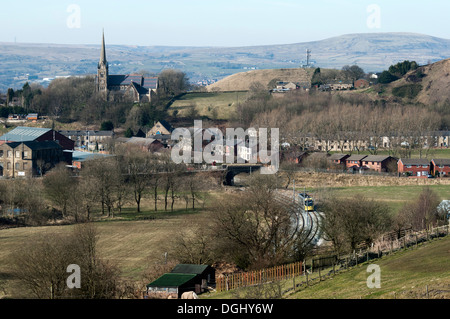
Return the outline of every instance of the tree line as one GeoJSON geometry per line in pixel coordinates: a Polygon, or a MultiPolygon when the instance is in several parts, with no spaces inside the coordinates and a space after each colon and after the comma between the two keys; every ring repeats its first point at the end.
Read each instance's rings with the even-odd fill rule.
{"type": "Polygon", "coordinates": [[[190,86],[189,80],[184,72],[178,70],[168,69],[158,73],[158,94],[151,102],[135,105],[134,101],[130,101],[125,98],[119,98],[105,101],[103,96],[96,91],[96,81],[95,76],[61,78],[53,79],[47,87],[32,83],[25,83],[22,89],[17,90],[7,89],[6,108],[1,108],[1,117],[7,117],[9,113],[24,113],[35,112],[42,116],[48,116],[53,117],[64,123],[78,121],[86,125],[99,124],[103,121],[112,121],[115,127],[123,126],[127,128],[131,126],[133,130],[148,125],[153,125],[154,121],[162,120],[167,116],[165,106],[171,98],[187,90],[190,86]],[[22,107],[14,107],[9,104],[15,96],[22,101],[22,107]]]}
{"type": "MultiPolygon", "coordinates": [[[[112,218],[120,214],[125,206],[133,206],[139,214],[142,210],[142,200],[153,201],[153,210],[175,211],[175,203],[182,204],[186,210],[190,209],[195,210],[206,201],[205,190],[216,188],[217,182],[209,177],[200,176],[187,170],[186,166],[175,164],[170,157],[170,153],[155,155],[144,150],[138,146],[127,146],[121,145],[116,147],[114,156],[96,159],[84,162],[82,170],[78,173],[67,168],[62,163],[51,170],[41,179],[33,178],[25,179],[3,180],[0,184],[0,204],[4,211],[15,208],[22,213],[13,218],[16,224],[23,225],[43,225],[55,220],[62,220],[68,223],[89,221],[93,220],[94,214],[112,218]]],[[[4,219],[4,223],[13,221],[4,219]]]]}

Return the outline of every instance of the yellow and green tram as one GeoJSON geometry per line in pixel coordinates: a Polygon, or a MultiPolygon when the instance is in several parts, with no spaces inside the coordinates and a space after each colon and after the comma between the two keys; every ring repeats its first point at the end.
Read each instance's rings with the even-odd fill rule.
{"type": "Polygon", "coordinates": [[[299,200],[302,205],[303,203],[303,206],[302,206],[305,211],[314,211],[314,202],[311,196],[305,193],[301,193],[297,196],[299,196],[299,200]]]}

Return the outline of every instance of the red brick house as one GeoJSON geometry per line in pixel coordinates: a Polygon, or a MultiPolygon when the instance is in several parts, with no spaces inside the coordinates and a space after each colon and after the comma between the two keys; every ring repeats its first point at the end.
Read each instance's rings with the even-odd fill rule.
{"type": "Polygon", "coordinates": [[[381,155],[369,155],[362,160],[362,165],[372,170],[379,172],[386,172],[390,171],[395,170],[397,159],[393,157],[389,156],[381,155]]]}
{"type": "Polygon", "coordinates": [[[400,158],[397,163],[398,173],[404,175],[412,177],[416,177],[427,178],[430,173],[431,169],[430,168],[431,164],[429,160],[425,159],[404,159],[400,158]]]}
{"type": "Polygon", "coordinates": [[[367,157],[367,155],[352,155],[345,160],[346,166],[348,168],[359,168],[363,166],[362,161],[363,159],[367,157]]]}
{"type": "Polygon", "coordinates": [[[330,156],[329,159],[333,164],[340,165],[346,165],[346,160],[351,156],[347,154],[335,153],[330,156]]]}
{"type": "Polygon", "coordinates": [[[370,84],[367,80],[363,79],[358,79],[358,80],[354,82],[354,87],[357,88],[365,88],[370,86],[370,84]]]}
{"type": "Polygon", "coordinates": [[[438,177],[444,177],[450,175],[450,159],[432,159],[431,162],[431,172],[433,176],[438,177]]]}

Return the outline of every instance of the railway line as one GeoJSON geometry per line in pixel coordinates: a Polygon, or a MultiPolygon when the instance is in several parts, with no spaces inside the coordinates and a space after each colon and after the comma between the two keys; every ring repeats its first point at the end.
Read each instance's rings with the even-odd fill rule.
{"type": "Polygon", "coordinates": [[[320,245],[321,241],[321,229],[320,225],[322,216],[316,210],[314,206],[312,210],[306,209],[304,202],[300,198],[300,193],[294,193],[280,190],[277,191],[276,200],[290,210],[293,214],[292,223],[296,230],[297,236],[301,237],[305,245],[311,244],[320,245]]]}

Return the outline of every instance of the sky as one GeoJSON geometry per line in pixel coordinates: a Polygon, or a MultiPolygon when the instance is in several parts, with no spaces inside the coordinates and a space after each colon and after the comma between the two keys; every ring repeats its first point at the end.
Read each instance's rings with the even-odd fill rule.
{"type": "Polygon", "coordinates": [[[417,1],[413,0],[281,0],[138,0],[131,1],[105,0],[0,0],[0,42],[78,44],[100,44],[103,28],[107,44],[147,46],[159,45],[164,46],[220,46],[225,47],[282,44],[287,44],[320,40],[350,33],[394,32],[412,32],[450,39],[450,29],[448,25],[450,6],[450,1],[446,0],[417,1]]]}

